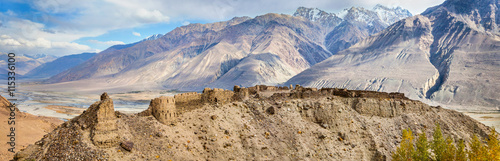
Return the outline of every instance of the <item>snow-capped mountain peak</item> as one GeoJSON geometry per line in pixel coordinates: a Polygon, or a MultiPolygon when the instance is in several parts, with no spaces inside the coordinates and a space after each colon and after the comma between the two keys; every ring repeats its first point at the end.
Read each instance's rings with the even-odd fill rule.
{"type": "Polygon", "coordinates": [[[146,38],[141,41],[155,40],[162,37],[164,35],[162,34],[155,34],[150,36],[149,36],[146,38]]]}
{"type": "Polygon", "coordinates": [[[349,21],[353,21],[360,22],[368,24],[368,26],[372,26],[373,25],[373,21],[375,21],[379,19],[375,12],[363,8],[359,8],[353,7],[348,10],[343,19],[349,21]]]}
{"type": "Polygon", "coordinates": [[[352,7],[348,9],[345,9],[338,13],[329,13],[324,11],[317,8],[313,8],[299,7],[293,15],[303,17],[312,21],[321,23],[321,24],[329,26],[335,26],[339,24],[343,21],[358,22],[365,24],[368,26],[372,26],[376,23],[382,25],[386,27],[404,18],[412,16],[409,11],[400,7],[391,8],[378,4],[372,9],[367,9],[360,7],[352,7]]]}
{"type": "Polygon", "coordinates": [[[400,7],[390,8],[387,7],[379,4],[377,4],[372,10],[377,13],[378,17],[380,18],[381,22],[387,25],[390,25],[404,18],[412,16],[412,14],[407,10],[400,7]]]}
{"type": "Polygon", "coordinates": [[[293,15],[294,16],[299,17],[303,17],[312,21],[317,22],[326,26],[330,26],[333,27],[337,25],[343,20],[333,13],[329,13],[324,11],[317,8],[313,8],[299,7],[293,15]]]}

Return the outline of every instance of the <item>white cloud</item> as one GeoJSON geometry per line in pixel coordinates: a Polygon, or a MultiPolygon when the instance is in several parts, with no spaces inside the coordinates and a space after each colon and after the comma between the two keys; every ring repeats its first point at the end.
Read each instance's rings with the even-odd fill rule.
{"type": "Polygon", "coordinates": [[[15,16],[18,15],[11,10],[7,10],[6,13],[7,15],[11,16],[15,16]]]}
{"type": "Polygon", "coordinates": [[[140,37],[142,35],[140,33],[136,32],[132,32],[133,35],[140,37]]]}
{"type": "Polygon", "coordinates": [[[186,21],[185,21],[181,24],[185,26],[190,24],[190,22],[186,21]]]}
{"type": "Polygon", "coordinates": [[[0,46],[20,46],[21,44],[17,41],[13,39],[9,39],[11,38],[7,39],[0,39],[0,46]]]}
{"type": "MultiPolygon", "coordinates": [[[[60,21],[53,21],[56,23],[62,28],[66,30],[87,31],[91,31],[99,35],[111,30],[125,28],[131,28],[140,26],[146,24],[158,23],[163,22],[168,22],[170,18],[166,15],[160,2],[143,1],[133,0],[87,0],[83,1],[61,0],[36,0],[33,6],[37,9],[48,13],[67,14],[75,16],[72,19],[60,21]]],[[[49,21],[52,17],[48,17],[49,21]]]]}
{"type": "Polygon", "coordinates": [[[87,40],[90,42],[96,44],[100,44],[112,46],[112,45],[125,44],[124,42],[118,41],[106,41],[102,42],[104,41],[92,40],[87,40]]]}
{"type": "Polygon", "coordinates": [[[0,13],[0,19],[4,19],[0,31],[0,49],[3,51],[12,51],[27,54],[51,54],[60,56],[65,55],[91,51],[96,50],[91,48],[88,46],[70,42],[81,37],[85,34],[81,34],[69,32],[53,32],[46,28],[44,24],[33,22],[29,20],[17,18],[0,13]]]}
{"type": "Polygon", "coordinates": [[[143,8],[139,8],[138,10],[137,8],[135,15],[132,15],[136,17],[139,22],[148,23],[165,22],[169,21],[170,18],[169,17],[164,15],[158,10],[154,10],[150,11],[143,8]]]}
{"type": "Polygon", "coordinates": [[[34,40],[30,40],[18,38],[16,39],[11,37],[7,35],[0,35],[0,46],[4,51],[15,52],[25,54],[49,54],[61,56],[63,55],[74,54],[78,53],[95,51],[95,49],[92,49],[88,46],[72,42],[55,42],[48,40],[44,38],[38,38],[34,40]]]}

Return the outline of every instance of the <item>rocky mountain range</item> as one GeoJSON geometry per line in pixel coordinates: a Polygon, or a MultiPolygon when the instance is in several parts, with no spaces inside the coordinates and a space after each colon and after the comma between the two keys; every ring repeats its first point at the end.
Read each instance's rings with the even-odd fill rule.
{"type": "Polygon", "coordinates": [[[383,91],[395,91],[407,93],[410,98],[430,99],[444,104],[457,105],[470,109],[500,109],[500,98],[500,81],[500,53],[500,41],[498,0],[481,0],[477,1],[457,0],[449,0],[440,5],[427,9],[424,13],[400,21],[390,26],[383,31],[364,40],[297,75],[290,79],[286,84],[300,84],[313,87],[340,87],[344,88],[383,91]]]}
{"type": "Polygon", "coordinates": [[[317,9],[303,8],[298,8],[294,16],[279,14],[267,14],[253,18],[245,17],[238,17],[228,21],[206,24],[192,24],[177,28],[156,40],[140,42],[129,46],[113,47],[106,50],[80,65],[59,74],[49,79],[48,83],[53,83],[88,79],[115,84],[132,85],[141,83],[163,88],[185,90],[200,90],[206,86],[213,87],[230,88],[235,84],[243,86],[250,86],[258,84],[278,84],[286,81],[293,76],[333,55],[340,50],[348,47],[352,44],[387,27],[386,23],[409,16],[409,12],[400,8],[393,9],[377,6],[373,11],[360,8],[350,8],[343,17],[317,9]]]}

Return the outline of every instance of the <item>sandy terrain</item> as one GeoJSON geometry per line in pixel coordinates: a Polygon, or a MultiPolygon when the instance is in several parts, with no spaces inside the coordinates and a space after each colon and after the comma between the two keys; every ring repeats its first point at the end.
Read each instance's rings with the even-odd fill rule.
{"type": "Polygon", "coordinates": [[[86,108],[80,108],[68,106],[60,106],[54,105],[50,105],[45,107],[43,107],[47,109],[56,111],[58,113],[66,114],[76,116],[80,115],[85,109],[86,108]]]}
{"type": "MultiPolygon", "coordinates": [[[[21,149],[26,147],[30,144],[32,144],[39,140],[46,134],[50,132],[63,122],[63,120],[51,117],[37,116],[17,111],[16,113],[15,122],[15,152],[17,152],[21,149]]],[[[5,104],[1,104],[0,111],[0,119],[1,117],[0,126],[0,160],[7,160],[11,159],[15,155],[7,150],[11,147],[7,143],[9,140],[11,138],[6,136],[9,135],[11,126],[8,124],[8,120],[10,112],[5,108],[5,104]]],[[[2,96],[1,101],[4,101],[2,96]]]]}
{"type": "Polygon", "coordinates": [[[500,112],[498,111],[492,111],[490,112],[462,112],[467,115],[468,115],[474,119],[475,119],[484,124],[488,126],[493,127],[498,131],[500,128],[500,112]]]}

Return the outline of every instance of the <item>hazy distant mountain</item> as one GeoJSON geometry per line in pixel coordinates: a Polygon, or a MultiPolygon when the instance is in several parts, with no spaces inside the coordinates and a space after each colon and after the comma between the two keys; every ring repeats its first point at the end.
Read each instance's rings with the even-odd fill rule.
{"type": "MultiPolygon", "coordinates": [[[[58,57],[51,55],[40,54],[34,55],[25,55],[17,53],[16,52],[15,58],[16,62],[15,67],[16,65],[16,71],[15,69],[16,74],[23,75],[42,64],[55,60],[58,57]]],[[[0,51],[0,66],[7,68],[8,60],[8,53],[1,53],[0,51]]],[[[0,74],[4,74],[3,72],[0,74]]]]}
{"type": "Polygon", "coordinates": [[[167,88],[182,89],[198,89],[208,85],[230,88],[236,83],[249,86],[256,84],[276,84],[284,81],[303,70],[327,58],[332,55],[319,42],[323,36],[315,32],[322,27],[308,20],[285,15],[273,14],[267,14],[251,19],[247,17],[235,18],[229,21],[209,24],[191,24],[187,26],[179,27],[157,40],[141,42],[131,47],[120,50],[104,51],[83,64],[53,77],[49,80],[65,81],[83,79],[92,77],[113,76],[108,79],[111,83],[134,84],[142,82],[152,82],[167,88]]]}
{"type": "MultiPolygon", "coordinates": [[[[82,54],[77,54],[64,56],[57,59],[53,61],[45,63],[30,71],[24,76],[27,78],[46,78],[51,77],[71,68],[76,66],[84,62],[97,54],[95,53],[80,53],[82,54]]],[[[134,43],[118,45],[115,45],[108,48],[107,51],[111,51],[118,50],[130,47],[142,42],[151,40],[155,40],[163,36],[163,34],[154,34],[140,41],[134,43]]]]}
{"type": "Polygon", "coordinates": [[[98,78],[114,84],[132,85],[140,83],[159,86],[165,88],[187,90],[200,90],[204,87],[213,87],[230,88],[234,85],[251,86],[258,84],[266,84],[273,85],[285,82],[291,77],[315,64],[320,62],[334,54],[324,44],[338,39],[327,36],[341,23],[353,23],[355,28],[362,28],[368,34],[361,36],[354,32],[347,33],[341,38],[350,39],[362,39],[354,36],[365,37],[376,31],[368,26],[377,26],[380,30],[384,27],[384,23],[369,23],[380,21],[375,11],[353,11],[343,19],[332,13],[301,7],[294,16],[279,14],[267,14],[253,18],[241,17],[227,21],[208,24],[192,24],[177,28],[155,40],[140,42],[136,44],[122,48],[112,47],[100,53],[82,64],[51,78],[50,82],[59,82],[98,78]],[[362,12],[369,12],[378,20],[367,20],[362,22],[354,17],[362,12]]]}
{"type": "Polygon", "coordinates": [[[97,53],[83,53],[81,54],[77,54],[64,56],[56,59],[56,60],[43,64],[32,70],[26,74],[25,75],[26,78],[47,78],[53,76],[82,63],[83,62],[89,59],[95,55],[97,53]]]}
{"type": "Polygon", "coordinates": [[[499,0],[449,0],[440,5],[426,10],[423,14],[405,19],[394,24],[383,31],[362,41],[330,58],[293,77],[285,84],[300,84],[305,86],[322,87],[338,87],[382,91],[394,91],[403,92],[413,98],[428,98],[445,104],[490,107],[500,108],[500,81],[500,49],[500,34],[498,26],[500,21],[499,0]]]}

